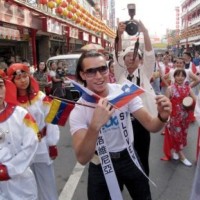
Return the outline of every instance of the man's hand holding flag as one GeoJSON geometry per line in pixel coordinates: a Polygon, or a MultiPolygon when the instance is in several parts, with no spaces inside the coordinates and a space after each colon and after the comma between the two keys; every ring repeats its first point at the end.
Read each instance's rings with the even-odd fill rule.
{"type": "MultiPolygon", "coordinates": [[[[112,94],[107,96],[108,101],[114,108],[118,109],[125,105],[134,98],[139,95],[145,92],[144,90],[131,82],[127,80],[121,86],[121,87],[112,94]]],[[[67,120],[70,113],[74,107],[75,103],[83,106],[87,106],[91,107],[91,105],[83,104],[81,104],[77,102],[69,101],[64,99],[57,100],[59,99],[54,99],[50,110],[49,113],[46,118],[46,122],[56,124],[63,126],[64,126],[67,120]]],[[[70,80],[76,89],[81,93],[81,97],[86,101],[90,103],[98,103],[101,97],[82,85],[70,79],[70,80]]]]}

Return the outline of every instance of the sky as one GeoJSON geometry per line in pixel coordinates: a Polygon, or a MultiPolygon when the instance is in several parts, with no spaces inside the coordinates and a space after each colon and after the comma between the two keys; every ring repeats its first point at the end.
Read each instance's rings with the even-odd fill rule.
{"type": "Polygon", "coordinates": [[[136,14],[134,18],[142,21],[149,31],[150,34],[156,36],[161,37],[166,34],[166,30],[167,28],[171,29],[175,29],[176,16],[175,7],[180,5],[180,0],[115,0],[116,12],[116,17],[118,17],[120,22],[121,21],[125,21],[130,19],[129,14],[128,16],[127,4],[130,3],[135,3],[136,7],[136,14]]]}

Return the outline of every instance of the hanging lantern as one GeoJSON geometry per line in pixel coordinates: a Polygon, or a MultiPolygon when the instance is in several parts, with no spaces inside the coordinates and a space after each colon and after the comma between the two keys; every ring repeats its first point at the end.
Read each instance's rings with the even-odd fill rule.
{"type": "Polygon", "coordinates": [[[55,10],[56,13],[61,15],[63,12],[63,8],[60,6],[58,6],[55,10]]]}
{"type": "Polygon", "coordinates": [[[79,17],[81,17],[81,11],[80,10],[76,10],[76,15],[79,17]]]}
{"type": "Polygon", "coordinates": [[[80,7],[80,11],[81,9],[82,13],[86,13],[86,11],[81,5],[80,7]]]}
{"type": "Polygon", "coordinates": [[[80,23],[79,23],[82,27],[84,20],[82,19],[80,19],[80,23]]]}
{"type": "Polygon", "coordinates": [[[87,21],[83,20],[83,26],[86,27],[86,22],[87,21]]]}
{"type": "Polygon", "coordinates": [[[62,15],[66,17],[67,17],[69,11],[67,9],[63,9],[62,15]]]}
{"type": "Polygon", "coordinates": [[[80,6],[78,2],[76,5],[77,10],[78,9],[80,9],[80,6]]]}
{"type": "Polygon", "coordinates": [[[39,0],[39,4],[46,5],[48,2],[48,0],[39,0]]]}
{"type": "Polygon", "coordinates": [[[73,15],[72,20],[75,21],[76,21],[78,17],[74,14],[73,15]]]}
{"type": "Polygon", "coordinates": [[[47,4],[47,6],[51,9],[52,9],[56,7],[56,3],[53,1],[49,1],[47,4]]]}
{"type": "Polygon", "coordinates": [[[75,7],[73,6],[71,11],[72,13],[76,13],[76,11],[77,11],[75,7]]]}
{"type": "Polygon", "coordinates": [[[76,6],[76,4],[77,4],[75,0],[71,0],[71,4],[74,6],[76,6]]]}
{"type": "Polygon", "coordinates": [[[83,13],[82,19],[86,21],[87,21],[87,16],[84,14],[83,13]]]}
{"type": "Polygon", "coordinates": [[[63,0],[54,0],[57,5],[60,5],[62,1],[63,0]]]}
{"type": "Polygon", "coordinates": [[[80,24],[81,20],[78,16],[77,19],[76,18],[75,23],[80,24]]]}
{"type": "Polygon", "coordinates": [[[68,5],[66,1],[62,1],[60,5],[61,7],[66,8],[68,5]]]}
{"type": "Polygon", "coordinates": [[[73,8],[74,7],[70,4],[68,4],[67,9],[67,10],[71,12],[73,8]]]}
{"type": "Polygon", "coordinates": [[[67,16],[69,19],[72,19],[73,15],[69,10],[67,16]]]}

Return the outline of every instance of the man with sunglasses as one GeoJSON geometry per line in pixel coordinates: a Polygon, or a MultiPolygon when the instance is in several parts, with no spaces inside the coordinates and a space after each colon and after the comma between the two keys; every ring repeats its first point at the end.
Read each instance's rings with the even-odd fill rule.
{"type": "MultiPolygon", "coordinates": [[[[148,31],[144,25],[141,21],[134,21],[138,26],[139,33],[143,33],[144,41],[144,56],[138,46],[139,44],[136,42],[135,46],[131,46],[127,47],[123,52],[122,50],[122,36],[127,26],[122,22],[119,23],[118,30],[118,42],[117,46],[119,53],[119,57],[115,62],[116,64],[114,69],[116,78],[118,83],[123,83],[127,79],[137,85],[148,91],[148,93],[144,93],[141,97],[143,101],[145,107],[150,111],[152,115],[156,116],[156,106],[154,97],[155,95],[154,91],[150,83],[151,78],[153,73],[155,61],[155,56],[154,52],[152,48],[151,41],[149,36],[148,31]],[[148,94],[151,93],[152,95],[148,94]]],[[[144,168],[145,173],[149,176],[149,163],[148,161],[150,145],[150,134],[136,119],[132,118],[132,122],[134,133],[134,146],[139,156],[141,162],[144,168]]]]}
{"type": "Polygon", "coordinates": [[[121,85],[113,83],[108,83],[109,75],[109,71],[106,65],[106,61],[104,57],[101,53],[94,51],[89,51],[82,54],[77,64],[76,73],[77,81],[81,82],[86,87],[101,98],[95,103],[89,102],[83,96],[77,101],[81,103],[90,105],[92,107],[86,107],[76,104],[70,115],[70,130],[72,137],[73,146],[78,161],[83,165],[87,164],[89,161],[88,186],[88,200],[106,200],[113,199],[122,200],[121,190],[125,184],[126,186],[132,198],[132,199],[151,200],[151,197],[148,179],[144,174],[136,155],[132,145],[133,141],[132,126],[129,112],[137,119],[149,130],[147,131],[155,132],[161,129],[164,125],[171,111],[171,105],[169,100],[167,97],[160,95],[155,98],[158,108],[158,117],[153,117],[143,106],[140,97],[136,97],[119,109],[115,109],[107,100],[108,95],[111,95],[121,88],[121,85]]]}

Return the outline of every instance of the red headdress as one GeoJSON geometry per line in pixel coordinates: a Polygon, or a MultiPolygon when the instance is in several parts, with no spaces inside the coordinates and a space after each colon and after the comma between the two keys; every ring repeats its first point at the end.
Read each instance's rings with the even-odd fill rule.
{"type": "Polygon", "coordinates": [[[4,82],[6,88],[5,99],[6,102],[9,103],[16,105],[18,105],[17,96],[16,87],[11,81],[7,79],[6,74],[3,70],[0,69],[0,80],[1,78],[4,82]]]}
{"type": "MultiPolygon", "coordinates": [[[[29,67],[21,63],[15,63],[11,65],[10,66],[7,70],[7,74],[10,80],[13,80],[14,76],[17,72],[27,72],[29,75],[30,73],[29,67]]],[[[36,92],[36,94],[39,90],[39,86],[37,81],[31,76],[29,76],[30,78],[30,83],[33,90],[33,92],[36,92]]]]}

